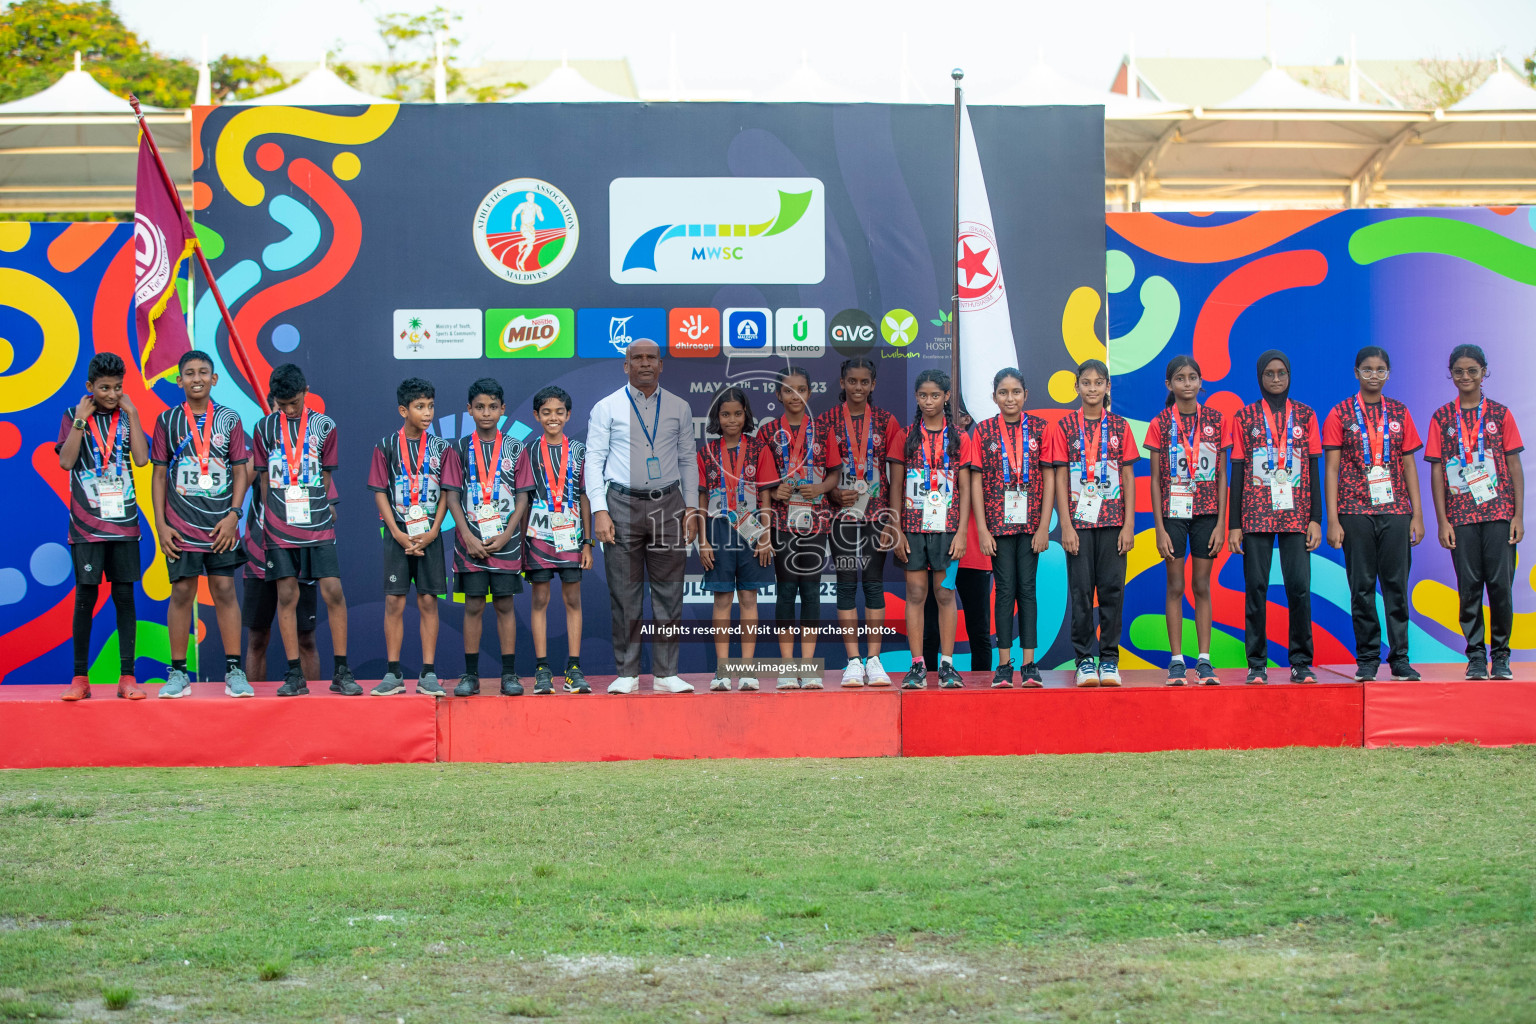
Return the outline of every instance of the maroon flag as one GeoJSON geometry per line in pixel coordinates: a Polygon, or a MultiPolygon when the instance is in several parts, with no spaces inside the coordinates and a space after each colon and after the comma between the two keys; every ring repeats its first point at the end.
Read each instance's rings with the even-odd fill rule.
{"type": "Polygon", "coordinates": [[[182,263],[197,244],[193,228],[171,184],[145,127],[141,128],[137,172],[134,239],[135,259],[134,299],[141,368],[145,381],[153,381],[175,367],[181,356],[191,348],[184,313],[175,287],[182,263]]]}

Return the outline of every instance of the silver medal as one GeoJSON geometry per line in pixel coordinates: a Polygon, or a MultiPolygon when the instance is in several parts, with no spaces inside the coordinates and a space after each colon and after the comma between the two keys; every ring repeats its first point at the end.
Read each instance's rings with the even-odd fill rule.
{"type": "Polygon", "coordinates": [[[929,491],[925,500],[931,505],[937,507],[943,505],[946,499],[943,491],[929,491]]]}
{"type": "Polygon", "coordinates": [[[213,485],[213,476],[205,473],[200,475],[198,479],[198,486],[203,489],[210,489],[213,485]]]}
{"type": "Polygon", "coordinates": [[[423,507],[419,504],[413,504],[409,510],[409,518],[414,519],[420,519],[425,518],[425,513],[423,507]]]}
{"type": "Polygon", "coordinates": [[[869,484],[867,480],[863,479],[859,479],[854,482],[853,490],[857,494],[863,495],[869,492],[869,484]]]}

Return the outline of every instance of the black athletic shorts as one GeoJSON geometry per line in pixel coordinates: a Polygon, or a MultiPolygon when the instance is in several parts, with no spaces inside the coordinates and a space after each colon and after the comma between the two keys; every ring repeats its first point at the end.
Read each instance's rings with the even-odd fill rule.
{"type": "Polygon", "coordinates": [[[1163,518],[1164,527],[1171,540],[1175,558],[1182,559],[1187,552],[1192,557],[1209,560],[1216,557],[1209,552],[1210,539],[1219,522],[1219,515],[1207,514],[1188,519],[1163,518]]]}
{"type": "Polygon", "coordinates": [[[418,555],[407,556],[403,548],[393,537],[386,534],[383,538],[384,551],[383,564],[383,592],[387,595],[406,595],[414,584],[418,595],[427,594],[443,597],[447,596],[447,588],[443,541],[440,535],[418,555]]]}
{"type": "Polygon", "coordinates": [[[267,549],[266,579],[271,580],[294,577],[302,581],[333,577],[339,578],[339,563],[334,540],[295,548],[278,547],[269,543],[267,549]]]}
{"type": "Polygon", "coordinates": [[[512,596],[523,592],[523,580],[520,574],[514,573],[479,571],[455,573],[457,592],[469,597],[483,598],[488,595],[493,598],[512,596]]]}
{"type": "MultiPolygon", "coordinates": [[[[272,625],[277,611],[277,585],[275,581],[259,579],[245,574],[242,591],[242,623],[246,628],[254,630],[268,630],[272,625]]],[[[317,624],[318,585],[312,581],[300,581],[298,602],[296,608],[297,629],[301,632],[314,632],[317,624]]]]}
{"type": "Polygon", "coordinates": [[[552,580],[557,572],[563,585],[570,584],[579,585],[582,578],[583,570],[578,567],[540,567],[526,570],[525,575],[530,583],[546,583],[552,580]]]}
{"type": "Polygon", "coordinates": [[[70,545],[76,582],[80,584],[96,585],[104,581],[113,582],[138,583],[142,577],[139,544],[139,538],[129,540],[79,543],[70,545]]]}
{"type": "Polygon", "coordinates": [[[213,576],[233,576],[236,570],[246,562],[246,554],[239,546],[229,551],[219,553],[208,551],[184,549],[176,559],[167,558],[168,579],[172,582],[185,578],[192,578],[204,575],[213,576]]]}
{"type": "Polygon", "coordinates": [[[955,534],[951,532],[933,533],[916,533],[908,531],[905,535],[909,545],[909,553],[907,561],[898,563],[904,571],[920,571],[929,570],[940,573],[947,573],[952,560],[950,550],[955,534]]]}

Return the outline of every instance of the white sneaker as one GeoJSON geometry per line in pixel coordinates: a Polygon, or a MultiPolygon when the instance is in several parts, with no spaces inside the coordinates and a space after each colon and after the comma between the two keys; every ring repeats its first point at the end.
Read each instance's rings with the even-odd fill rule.
{"type": "Polygon", "coordinates": [[[738,687],[740,691],[752,691],[754,692],[759,690],[759,681],[754,677],[743,677],[739,680],[738,687]]]}
{"type": "Polygon", "coordinates": [[[802,689],[809,690],[820,690],[824,689],[824,683],[822,678],[818,676],[816,677],[801,677],[799,681],[802,689]]]}
{"type": "Polygon", "coordinates": [[[795,690],[800,688],[800,680],[794,677],[779,677],[775,690],[795,690]]]}
{"type": "Polygon", "coordinates": [[[712,679],[709,690],[719,692],[726,692],[731,690],[731,682],[728,676],[722,675],[718,675],[712,679]]]}
{"type": "Polygon", "coordinates": [[[865,683],[865,675],[863,661],[858,658],[852,658],[843,672],[841,679],[841,687],[846,688],[864,687],[865,683]]]}
{"type": "Polygon", "coordinates": [[[607,692],[611,694],[631,694],[637,692],[640,679],[636,676],[623,676],[615,679],[608,687],[607,692]]]}
{"type": "Polygon", "coordinates": [[[865,678],[868,686],[877,687],[887,687],[892,685],[891,679],[877,657],[871,657],[864,660],[865,678]]]}
{"type": "Polygon", "coordinates": [[[653,683],[653,691],[669,693],[692,693],[696,692],[693,686],[685,681],[680,676],[673,675],[655,679],[653,683]]]}

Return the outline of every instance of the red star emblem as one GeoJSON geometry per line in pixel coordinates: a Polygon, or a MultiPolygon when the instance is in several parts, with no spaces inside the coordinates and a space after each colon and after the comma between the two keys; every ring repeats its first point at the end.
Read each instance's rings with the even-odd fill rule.
{"type": "Polygon", "coordinates": [[[991,273],[986,269],[985,260],[992,250],[984,249],[974,252],[963,238],[961,244],[963,255],[957,262],[957,267],[966,274],[966,287],[972,287],[974,281],[977,276],[990,277],[991,273]]]}

